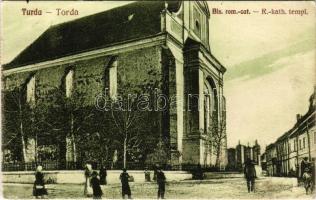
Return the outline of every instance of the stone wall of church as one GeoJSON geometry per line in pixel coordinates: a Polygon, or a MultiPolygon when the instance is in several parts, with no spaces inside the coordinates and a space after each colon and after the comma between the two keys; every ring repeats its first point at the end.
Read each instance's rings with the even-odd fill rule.
{"type": "MultiPolygon", "coordinates": [[[[4,77],[4,85],[5,90],[12,90],[20,87],[24,84],[30,76],[35,76],[36,97],[36,101],[40,103],[40,100],[49,101],[55,94],[51,92],[61,91],[63,79],[68,69],[74,69],[74,78],[73,87],[75,91],[81,94],[81,99],[84,105],[91,105],[95,104],[95,97],[104,92],[105,84],[106,68],[110,60],[114,56],[110,55],[75,62],[71,61],[67,64],[49,67],[35,71],[16,73],[4,77]]],[[[161,90],[163,73],[161,65],[161,51],[160,47],[150,47],[121,53],[115,56],[117,57],[117,70],[118,90],[122,87],[128,87],[131,92],[140,91],[140,89],[149,83],[155,83],[160,91],[161,90]]],[[[33,151],[35,143],[29,138],[27,153],[28,161],[33,161],[36,153],[33,151]]],[[[157,115],[153,122],[156,127],[161,125],[161,116],[157,115]]],[[[64,156],[71,160],[71,155],[64,156]]],[[[149,132],[152,131],[149,124],[149,132]]],[[[73,153],[69,149],[68,154],[73,153]]]]}

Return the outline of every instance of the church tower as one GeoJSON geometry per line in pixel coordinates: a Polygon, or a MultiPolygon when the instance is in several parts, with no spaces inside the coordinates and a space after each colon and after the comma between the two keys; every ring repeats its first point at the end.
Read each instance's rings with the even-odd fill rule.
{"type": "Polygon", "coordinates": [[[223,75],[226,70],[216,58],[211,54],[211,50],[209,42],[209,24],[210,14],[207,1],[184,1],[179,3],[172,2],[166,4],[167,8],[162,14],[162,28],[167,34],[166,49],[170,52],[168,58],[174,60],[174,65],[168,67],[169,71],[169,95],[173,94],[177,97],[177,102],[175,111],[170,111],[170,130],[171,146],[174,152],[172,160],[184,164],[195,164],[199,163],[203,166],[217,165],[219,167],[225,166],[227,161],[226,150],[227,146],[226,135],[226,119],[225,99],[223,95],[223,75]],[[219,142],[215,142],[218,137],[221,138],[219,142]],[[178,127],[173,129],[172,127],[178,127]]]}

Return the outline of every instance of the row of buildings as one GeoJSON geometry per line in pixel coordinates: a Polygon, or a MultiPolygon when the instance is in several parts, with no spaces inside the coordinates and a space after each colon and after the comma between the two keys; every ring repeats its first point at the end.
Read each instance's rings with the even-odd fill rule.
{"type": "Polygon", "coordinates": [[[306,114],[302,115],[298,114],[296,115],[297,120],[293,127],[288,131],[282,135],[273,143],[267,146],[265,152],[261,157],[262,166],[269,176],[300,176],[303,171],[303,166],[305,161],[315,163],[316,149],[316,139],[315,116],[315,99],[316,87],[314,87],[314,92],[311,96],[309,100],[309,108],[306,114]]]}
{"type": "Polygon", "coordinates": [[[251,159],[252,161],[258,165],[260,165],[260,156],[261,150],[260,146],[256,140],[254,145],[244,145],[239,142],[236,148],[231,148],[227,149],[228,162],[227,167],[228,170],[231,170],[236,171],[234,170],[241,171],[243,168],[243,166],[245,162],[247,159],[251,159]]]}

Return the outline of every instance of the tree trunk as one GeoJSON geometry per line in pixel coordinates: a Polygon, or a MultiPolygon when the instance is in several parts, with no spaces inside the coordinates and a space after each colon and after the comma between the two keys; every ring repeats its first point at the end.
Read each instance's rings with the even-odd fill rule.
{"type": "Polygon", "coordinates": [[[220,166],[220,162],[221,148],[219,144],[217,148],[216,146],[217,150],[216,148],[216,166],[219,170],[220,166]]]}
{"type": "Polygon", "coordinates": [[[37,165],[38,161],[38,149],[37,151],[38,138],[37,131],[35,134],[35,162],[37,165]]]}
{"type": "Polygon", "coordinates": [[[123,159],[123,167],[126,168],[126,161],[127,147],[127,137],[125,137],[124,140],[124,147],[123,151],[124,149],[123,156],[124,156],[123,159]]]}
{"type": "MultiPolygon", "coordinates": [[[[23,158],[22,162],[25,163],[27,161],[26,154],[26,147],[24,135],[23,123],[22,119],[23,121],[22,110],[21,100],[19,97],[19,110],[20,126],[20,133],[22,148],[22,160],[23,158]]],[[[27,170],[27,166],[25,164],[25,170],[27,170]]]]}
{"type": "Polygon", "coordinates": [[[22,156],[23,162],[26,162],[27,161],[26,154],[26,146],[24,137],[23,128],[23,124],[24,123],[20,122],[20,132],[22,147],[22,156]]]}
{"type": "Polygon", "coordinates": [[[75,141],[74,126],[74,116],[72,112],[71,114],[71,128],[70,126],[71,130],[71,138],[72,150],[72,154],[73,162],[76,162],[77,161],[76,154],[76,146],[75,141]]]}

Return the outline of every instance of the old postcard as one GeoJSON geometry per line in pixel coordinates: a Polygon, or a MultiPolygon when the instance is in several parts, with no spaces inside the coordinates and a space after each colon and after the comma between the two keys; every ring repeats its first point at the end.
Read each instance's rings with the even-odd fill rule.
{"type": "Polygon", "coordinates": [[[315,77],[316,55],[316,7],[313,1],[99,1],[1,1],[1,8],[1,196],[7,199],[29,199],[36,198],[59,199],[157,199],[311,199],[315,198],[316,127],[315,123],[316,91],[315,77]]]}

